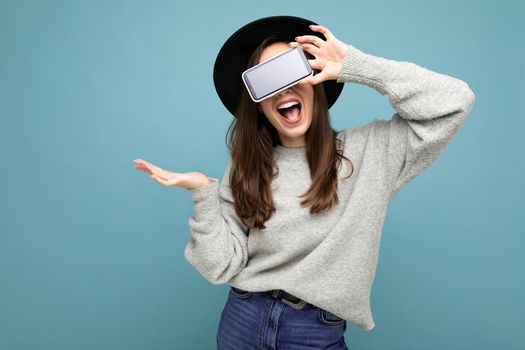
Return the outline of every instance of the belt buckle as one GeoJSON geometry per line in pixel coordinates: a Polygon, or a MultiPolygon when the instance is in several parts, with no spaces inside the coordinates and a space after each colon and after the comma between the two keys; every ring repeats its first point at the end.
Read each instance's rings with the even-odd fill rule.
{"type": "MultiPolygon", "coordinates": [[[[294,303],[284,298],[280,298],[280,300],[284,303],[288,305],[294,309],[299,310],[303,309],[306,304],[308,304],[303,300],[298,301],[300,302],[294,303]]],[[[279,297],[281,294],[282,290],[274,290],[271,294],[275,297],[279,297]]]]}
{"type": "Polygon", "coordinates": [[[283,302],[287,304],[293,308],[297,310],[299,310],[303,309],[306,304],[307,303],[303,300],[301,300],[297,303],[293,303],[290,301],[285,299],[281,299],[283,302]]]}

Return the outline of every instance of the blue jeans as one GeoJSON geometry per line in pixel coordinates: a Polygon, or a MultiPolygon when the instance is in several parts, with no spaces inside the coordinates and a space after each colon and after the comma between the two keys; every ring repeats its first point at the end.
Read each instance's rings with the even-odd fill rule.
{"type": "Polygon", "coordinates": [[[245,291],[231,286],[226,304],[222,312],[216,337],[218,350],[274,350],[329,349],[334,350],[338,349],[347,350],[344,335],[347,324],[345,320],[325,310],[309,304],[299,310],[293,308],[279,299],[274,298],[266,292],[255,292],[245,291]]]}

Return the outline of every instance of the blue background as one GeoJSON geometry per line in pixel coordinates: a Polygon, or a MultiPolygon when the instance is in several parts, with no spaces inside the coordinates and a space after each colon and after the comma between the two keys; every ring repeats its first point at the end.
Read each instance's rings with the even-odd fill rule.
{"type": "MultiPolygon", "coordinates": [[[[217,97],[212,80],[213,62],[223,42],[239,27],[258,18],[273,15],[298,15],[328,27],[337,38],[375,56],[408,61],[466,81],[476,94],[475,106],[461,130],[439,159],[392,200],[384,226],[380,258],[371,300],[376,329],[366,333],[350,323],[344,338],[351,349],[525,349],[525,277],[524,193],[524,150],[525,8],[519,1],[338,1],[238,1],[227,2],[129,1],[0,1],[0,349],[214,349],[217,325],[229,290],[227,285],[211,285],[187,263],[182,253],[190,234],[188,222],[194,208],[187,190],[162,186],[133,168],[133,159],[142,158],[175,172],[198,171],[212,177],[221,177],[228,158],[224,135],[232,118],[217,97]]],[[[341,129],[391,117],[394,111],[386,97],[366,86],[348,83],[331,113],[334,128],[341,129]]]]}

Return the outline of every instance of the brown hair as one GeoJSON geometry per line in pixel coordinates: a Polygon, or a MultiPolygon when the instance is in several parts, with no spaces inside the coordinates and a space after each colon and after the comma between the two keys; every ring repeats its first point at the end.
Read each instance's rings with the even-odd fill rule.
{"type": "MultiPolygon", "coordinates": [[[[267,228],[264,224],[272,215],[275,210],[271,188],[272,178],[279,173],[273,157],[274,147],[281,143],[277,131],[262,112],[257,109],[257,104],[253,102],[243,86],[239,103],[234,116],[236,116],[229,127],[226,137],[232,160],[229,176],[229,182],[234,200],[235,209],[239,218],[247,228],[267,228]]],[[[311,125],[305,134],[306,156],[310,171],[312,183],[308,191],[300,196],[304,198],[300,205],[309,206],[311,215],[339,203],[337,193],[338,173],[342,157],[352,164],[352,171],[345,179],[353,174],[354,167],[352,162],[342,154],[342,150],[336,148],[343,142],[336,138],[337,131],[331,127],[327,101],[323,84],[314,84],[313,116],[311,125]]],[[[279,35],[272,35],[263,41],[254,51],[249,60],[246,69],[250,68],[257,64],[264,48],[274,43],[281,42],[290,43],[279,35]]],[[[310,59],[314,57],[305,52],[310,59]]]]}

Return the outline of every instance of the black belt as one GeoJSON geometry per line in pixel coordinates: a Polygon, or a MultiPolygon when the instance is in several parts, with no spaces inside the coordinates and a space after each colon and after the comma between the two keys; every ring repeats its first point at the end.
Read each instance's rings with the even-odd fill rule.
{"type": "Polygon", "coordinates": [[[304,307],[309,304],[305,301],[290,294],[283,290],[277,289],[278,290],[273,290],[267,291],[267,294],[274,298],[279,299],[280,299],[285,303],[295,309],[299,310],[304,308],[304,307]]]}

